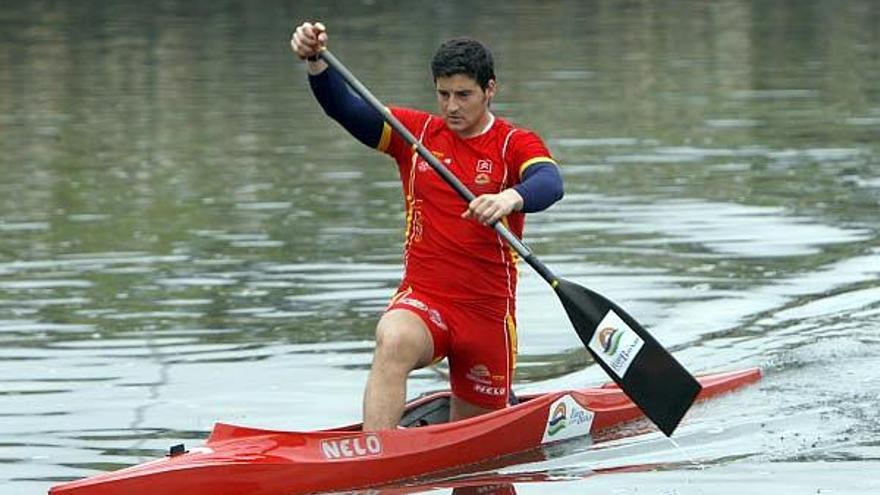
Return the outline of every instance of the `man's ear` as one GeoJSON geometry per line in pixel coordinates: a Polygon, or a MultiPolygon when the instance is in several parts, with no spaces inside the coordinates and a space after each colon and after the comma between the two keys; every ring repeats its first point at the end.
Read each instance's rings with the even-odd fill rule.
{"type": "Polygon", "coordinates": [[[490,100],[494,98],[496,94],[497,90],[497,84],[495,79],[490,79],[487,84],[486,90],[485,91],[487,96],[490,100]]]}

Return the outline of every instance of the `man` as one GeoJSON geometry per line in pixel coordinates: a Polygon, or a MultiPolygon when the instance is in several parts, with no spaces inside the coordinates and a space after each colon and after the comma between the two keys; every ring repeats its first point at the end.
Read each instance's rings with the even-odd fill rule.
{"type": "Polygon", "coordinates": [[[450,420],[460,419],[507,407],[516,355],[515,302],[518,258],[491,226],[503,220],[515,235],[522,236],[524,213],[544,210],[562,197],[562,181],[557,166],[541,139],[531,131],[516,127],[489,111],[497,89],[492,56],[488,49],[474,39],[453,39],[440,46],[431,63],[440,115],[392,106],[391,112],[478,197],[467,205],[413,149],[383,121],[382,116],[348,88],[342,77],[317,56],[329,40],[323,24],[305,22],[297,28],[291,39],[292,50],[306,61],[311,89],[324,110],[362,143],[393,156],[400,170],[406,208],[405,269],[403,279],[377,326],[375,353],[364,396],[364,430],[394,429],[403,413],[408,373],[448,357],[452,395],[450,420]]]}

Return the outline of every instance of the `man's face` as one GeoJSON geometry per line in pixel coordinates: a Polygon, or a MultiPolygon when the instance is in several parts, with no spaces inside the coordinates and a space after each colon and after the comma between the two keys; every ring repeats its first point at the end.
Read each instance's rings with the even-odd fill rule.
{"type": "Polygon", "coordinates": [[[489,119],[488,107],[495,94],[495,80],[490,80],[485,91],[472,77],[461,74],[457,74],[447,77],[438,77],[435,82],[438,102],[440,113],[448,127],[463,137],[469,137],[479,134],[488,123],[489,119]]]}

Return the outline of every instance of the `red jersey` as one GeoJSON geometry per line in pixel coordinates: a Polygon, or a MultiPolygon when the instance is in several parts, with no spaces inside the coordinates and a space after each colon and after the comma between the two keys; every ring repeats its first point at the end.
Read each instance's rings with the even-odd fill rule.
{"type": "MultiPolygon", "coordinates": [[[[501,298],[513,301],[516,293],[518,256],[494,230],[472,219],[462,219],[461,215],[467,208],[466,202],[416,153],[415,149],[386,124],[378,148],[396,159],[399,168],[406,207],[406,235],[404,251],[404,283],[426,293],[453,300],[472,301],[501,298]]],[[[523,171],[532,164],[539,162],[554,162],[544,143],[534,132],[514,126],[501,118],[496,118],[488,130],[474,137],[462,138],[448,128],[442,118],[425,112],[402,108],[391,108],[392,113],[456,176],[477,196],[488,193],[498,193],[520,182],[523,171]]],[[[522,237],[525,214],[516,211],[503,220],[515,235],[522,237]]]]}

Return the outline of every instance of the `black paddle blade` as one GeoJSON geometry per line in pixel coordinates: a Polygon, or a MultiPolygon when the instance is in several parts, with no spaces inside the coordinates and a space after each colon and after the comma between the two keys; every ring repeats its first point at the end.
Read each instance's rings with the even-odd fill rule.
{"type": "Polygon", "coordinates": [[[555,289],[580,338],[597,362],[645,414],[667,437],[671,435],[702,389],[697,380],[633,318],[614,303],[597,293],[571,282],[559,279],[555,289]]]}

